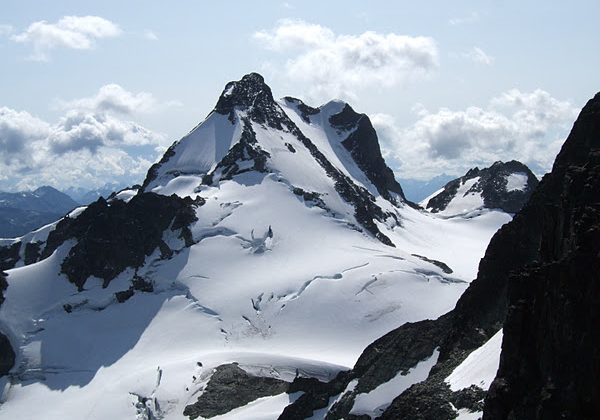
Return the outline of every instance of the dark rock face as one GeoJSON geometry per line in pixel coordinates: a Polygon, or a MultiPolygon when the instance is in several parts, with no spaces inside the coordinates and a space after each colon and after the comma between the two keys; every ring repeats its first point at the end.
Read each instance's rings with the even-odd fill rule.
{"type": "Polygon", "coordinates": [[[516,213],[525,205],[539,181],[527,166],[517,161],[495,162],[491,167],[482,169],[476,168],[471,169],[464,176],[451,181],[446,184],[443,191],[428,201],[426,208],[435,213],[445,210],[451,200],[455,197],[460,186],[469,180],[477,177],[481,178],[465,193],[480,192],[484,201],[484,207],[500,209],[508,213],[516,213]],[[527,176],[527,182],[524,190],[516,190],[508,191],[507,186],[507,176],[518,173],[527,176]]]}
{"type": "Polygon", "coordinates": [[[349,136],[342,142],[343,146],[350,152],[355,162],[377,189],[380,195],[389,201],[396,201],[390,193],[394,193],[399,195],[403,201],[406,201],[404,194],[400,185],[396,180],[392,171],[386,164],[382,156],[377,135],[368,117],[364,114],[357,114],[347,103],[341,112],[332,116],[329,121],[337,129],[341,131],[347,131],[353,129],[349,136]]]}
{"type": "Polygon", "coordinates": [[[44,242],[29,242],[25,244],[24,265],[28,265],[39,261],[41,254],[41,247],[44,242]]]}
{"type": "Polygon", "coordinates": [[[228,115],[231,122],[235,122],[234,109],[248,110],[248,117],[255,122],[277,129],[282,129],[281,120],[283,112],[273,99],[272,93],[270,87],[264,82],[264,78],[259,73],[251,73],[244,76],[240,81],[230,82],[226,85],[224,90],[215,107],[215,112],[219,113],[223,115],[228,115]]]}
{"type": "Polygon", "coordinates": [[[0,246],[0,270],[7,270],[13,268],[20,258],[19,253],[21,246],[21,242],[16,242],[9,246],[0,246]]]}
{"type": "Polygon", "coordinates": [[[55,230],[49,234],[46,246],[42,252],[41,258],[46,258],[66,240],[73,239],[78,240],[63,262],[61,268],[71,282],[82,289],[88,277],[92,275],[103,279],[105,288],[113,278],[128,267],[137,268],[143,264],[145,257],[149,255],[161,244],[163,232],[169,228],[174,231],[181,229],[181,237],[188,242],[191,238],[188,225],[197,219],[192,205],[201,205],[201,202],[194,202],[189,198],[182,199],[176,196],[167,197],[151,193],[143,193],[135,196],[128,203],[118,200],[108,203],[102,198],[92,204],[75,219],[65,218],[59,222],[55,230]]]}
{"type": "Polygon", "coordinates": [[[5,273],[0,270],[0,305],[4,302],[5,298],[4,297],[4,292],[8,286],[8,283],[6,279],[6,273],[5,273]]]}
{"type": "Polygon", "coordinates": [[[15,361],[15,354],[10,342],[4,334],[0,333],[0,377],[6,375],[14,365],[15,361]]]}
{"type": "Polygon", "coordinates": [[[314,378],[308,378],[298,377],[290,384],[288,393],[303,392],[303,394],[292,404],[286,407],[278,419],[281,420],[294,420],[303,419],[313,416],[313,411],[327,407],[330,398],[342,392],[350,380],[350,376],[351,372],[341,372],[331,381],[325,384],[314,378]]]}
{"type": "Polygon", "coordinates": [[[484,419],[596,419],[600,408],[600,384],[597,379],[600,372],[600,313],[600,217],[600,94],[597,94],[583,109],[559,155],[550,174],[543,179],[529,207],[535,210],[526,215],[528,223],[536,223],[541,228],[538,240],[539,256],[534,263],[514,273],[508,282],[508,312],[504,326],[504,339],[499,371],[486,399],[484,419]]]}
{"type": "MultiPolygon", "coordinates": [[[[6,375],[14,365],[15,359],[15,354],[10,342],[8,338],[0,331],[0,377],[6,375]]],[[[4,292],[8,286],[6,279],[6,274],[0,270],[0,305],[5,301],[4,292]]]]}
{"type": "Polygon", "coordinates": [[[262,397],[280,394],[288,390],[288,383],[278,379],[252,376],[239,367],[236,363],[219,366],[209,381],[205,390],[194,404],[186,406],[183,414],[191,419],[195,419],[201,416],[207,418],[227,413],[250,402],[262,397]]]}
{"type": "Polygon", "coordinates": [[[143,292],[150,293],[154,291],[154,286],[152,282],[141,277],[135,274],[132,280],[131,285],[127,290],[121,291],[115,293],[115,297],[119,303],[123,303],[132,297],[135,293],[135,291],[139,291],[143,292]]]}
{"type": "Polygon", "coordinates": [[[453,270],[445,263],[441,261],[433,259],[428,258],[428,257],[416,254],[410,254],[422,260],[430,263],[440,268],[444,273],[448,274],[452,274],[453,270]]]}

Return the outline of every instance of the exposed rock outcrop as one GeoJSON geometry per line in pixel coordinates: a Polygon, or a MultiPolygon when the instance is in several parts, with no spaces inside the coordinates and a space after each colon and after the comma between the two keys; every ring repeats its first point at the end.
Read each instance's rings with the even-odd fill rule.
{"type": "Polygon", "coordinates": [[[120,200],[108,202],[102,198],[88,206],[76,219],[65,218],[60,221],[55,229],[49,234],[46,246],[42,252],[41,258],[46,258],[57,248],[69,239],[76,239],[77,243],[71,249],[61,266],[62,271],[79,289],[83,288],[88,277],[93,275],[104,280],[104,287],[127,267],[137,268],[143,264],[146,256],[150,255],[162,242],[163,232],[168,229],[174,231],[181,230],[180,236],[189,247],[192,241],[189,225],[196,220],[194,205],[201,205],[202,201],[195,202],[189,197],[183,199],[176,196],[163,196],[151,193],[140,193],[126,203],[120,200]]]}
{"type": "Polygon", "coordinates": [[[218,366],[203,392],[194,404],[186,406],[183,414],[191,419],[201,417],[208,418],[227,413],[232,410],[247,404],[262,397],[280,394],[287,391],[289,386],[287,382],[273,378],[252,376],[239,367],[236,363],[218,366]]]}
{"type": "Polygon", "coordinates": [[[527,166],[515,160],[504,163],[499,161],[487,168],[481,169],[476,167],[470,170],[463,176],[447,183],[442,191],[427,201],[424,206],[430,211],[436,213],[444,211],[453,199],[458,198],[459,188],[471,179],[475,181],[471,187],[462,193],[463,196],[474,193],[480,195],[483,200],[483,207],[491,209],[500,209],[508,213],[516,213],[526,204],[539,181],[527,166]],[[511,185],[514,181],[516,185],[511,185]]]}
{"type": "Polygon", "coordinates": [[[349,135],[342,143],[345,148],[350,152],[355,162],[377,189],[380,195],[386,199],[391,201],[395,201],[394,196],[390,193],[395,193],[400,197],[402,201],[407,201],[400,185],[396,180],[392,171],[386,164],[381,153],[376,132],[367,115],[356,113],[347,103],[341,112],[332,116],[330,119],[332,126],[340,130],[350,131],[349,135]]]}
{"type": "MultiPolygon", "coordinates": [[[[8,338],[0,331],[0,377],[6,375],[14,365],[15,359],[15,354],[10,342],[8,338]]],[[[0,270],[0,305],[4,302],[5,298],[4,296],[4,292],[8,286],[6,279],[6,274],[0,270]]]]}

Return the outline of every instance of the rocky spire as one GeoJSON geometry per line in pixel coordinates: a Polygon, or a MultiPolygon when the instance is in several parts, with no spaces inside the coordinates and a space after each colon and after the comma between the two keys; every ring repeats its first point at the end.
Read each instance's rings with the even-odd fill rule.
{"type": "Polygon", "coordinates": [[[264,81],[264,77],[257,73],[249,73],[240,80],[227,83],[215,107],[214,111],[223,115],[228,115],[231,122],[235,122],[235,117],[234,110],[236,109],[247,112],[247,116],[254,121],[278,129],[282,128],[281,124],[283,116],[283,112],[274,100],[270,87],[264,81]]]}

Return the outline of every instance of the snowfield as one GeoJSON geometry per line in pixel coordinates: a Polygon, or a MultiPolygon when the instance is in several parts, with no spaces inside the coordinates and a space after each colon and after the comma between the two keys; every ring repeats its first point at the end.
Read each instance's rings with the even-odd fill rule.
{"type": "MultiPolygon", "coordinates": [[[[148,190],[165,195],[200,196],[207,202],[196,209],[198,221],[190,226],[195,244],[188,248],[168,229],[163,239],[175,253],[165,260],[157,249],[136,273],[154,284],[153,293],[137,292],[128,300],[118,304],[114,293],[128,288],[135,271],[127,268],[104,289],[100,279],[90,278],[81,292],[60,273],[60,264],[75,242],[65,242],[51,257],[34,264],[8,270],[8,285],[0,312],[0,328],[10,339],[18,358],[2,394],[1,419],[182,419],[185,406],[195,402],[218,365],[235,361],[253,375],[278,377],[289,382],[298,374],[327,380],[353,365],[368,343],[406,322],[435,318],[451,310],[477,272],[477,266],[493,233],[511,217],[503,212],[483,210],[474,217],[443,217],[383,199],[340,142],[349,134],[338,132],[328,124],[329,116],[340,111],[344,103],[330,102],[306,123],[292,106],[280,101],[280,107],[336,168],[375,195],[379,207],[396,215],[400,223],[378,222],[378,227],[397,247],[387,246],[358,228],[353,209],[336,191],[333,181],[294,135],[252,123],[260,146],[270,154],[267,173],[249,171],[210,186],[202,185],[202,177],[213,169],[240,137],[241,128],[215,112],[172,148],[176,154],[162,166],[148,190]],[[325,208],[293,193],[294,187],[319,194],[325,208]],[[453,272],[444,271],[438,261],[447,265],[453,272]]],[[[435,353],[406,376],[401,376],[356,400],[355,413],[375,413],[406,387],[425,376],[437,357],[435,353]]],[[[260,399],[218,418],[239,419],[275,419],[296,395],[281,394],[260,399]]],[[[474,380],[481,368],[467,367],[448,378],[453,387],[474,380]]],[[[459,213],[477,206],[481,197],[473,197],[466,209],[464,201],[449,212],[459,213]]],[[[117,199],[129,200],[134,193],[125,191],[117,199]]],[[[33,235],[47,237],[48,226],[33,235]]]]}
{"type": "Polygon", "coordinates": [[[523,173],[512,173],[507,176],[507,181],[506,190],[510,192],[511,191],[523,191],[527,187],[528,179],[527,174],[523,173]]]}
{"type": "Polygon", "coordinates": [[[452,391],[457,391],[475,385],[487,391],[496,375],[499,365],[503,332],[502,328],[481,347],[473,351],[445,380],[449,385],[452,391]]]}

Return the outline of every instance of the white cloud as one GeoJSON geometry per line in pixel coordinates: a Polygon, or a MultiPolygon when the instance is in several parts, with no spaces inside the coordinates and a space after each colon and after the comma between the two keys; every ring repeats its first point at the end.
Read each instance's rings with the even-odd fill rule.
{"type": "Polygon", "coordinates": [[[100,147],[118,148],[128,146],[158,145],[162,137],[131,121],[124,121],[105,114],[96,114],[74,110],[67,113],[54,127],[48,138],[52,151],[57,154],[87,150],[92,153],[96,153],[100,147]]]}
{"type": "Polygon", "coordinates": [[[47,60],[49,51],[56,48],[66,48],[82,50],[92,49],[98,39],[115,37],[120,35],[122,31],[115,23],[101,17],[95,16],[65,16],[55,23],[49,23],[46,21],[41,21],[33,22],[24,32],[12,36],[11,39],[16,42],[32,45],[34,51],[31,58],[35,60],[47,60]]]}
{"type": "Polygon", "coordinates": [[[75,186],[96,187],[115,180],[120,183],[140,182],[151,164],[157,157],[158,148],[164,137],[132,121],[121,119],[108,112],[102,112],[86,109],[75,109],[67,111],[64,116],[55,123],[46,122],[24,111],[18,111],[5,107],[0,107],[0,189],[24,189],[49,184],[59,187],[75,186]]]}
{"type": "Polygon", "coordinates": [[[3,165],[11,166],[15,168],[21,168],[30,164],[33,151],[31,147],[32,143],[43,139],[48,135],[49,129],[49,125],[26,112],[22,111],[16,111],[6,107],[0,107],[0,157],[1,155],[0,166],[3,165]]]}
{"type": "Polygon", "coordinates": [[[470,12],[470,13],[464,16],[451,18],[448,22],[450,25],[455,26],[468,24],[472,24],[480,21],[480,16],[478,12],[470,12]]]}
{"type": "Polygon", "coordinates": [[[549,170],[578,112],[571,103],[553,98],[549,93],[539,89],[532,92],[523,92],[513,89],[491,100],[487,108],[471,107],[457,112],[444,108],[434,113],[420,109],[419,119],[411,126],[404,128],[398,127],[393,118],[387,115],[376,115],[371,119],[379,134],[386,157],[395,168],[400,178],[428,180],[439,174],[461,175],[474,166],[488,166],[496,160],[519,160],[531,166],[534,171],[545,172],[549,170]]]}
{"type": "Polygon", "coordinates": [[[269,31],[264,30],[253,33],[254,38],[262,43],[264,47],[276,51],[284,51],[293,48],[301,49],[310,48],[318,48],[324,45],[335,42],[335,35],[332,30],[317,24],[312,24],[302,21],[286,20],[282,20],[275,28],[269,31]]]}
{"type": "Polygon", "coordinates": [[[159,107],[170,104],[160,104],[152,94],[147,92],[134,93],[127,90],[115,83],[102,86],[96,94],[92,96],[68,101],[59,101],[59,107],[66,109],[83,109],[98,112],[103,112],[110,111],[125,114],[131,114],[135,112],[145,113],[156,111],[159,107]]]}
{"type": "Polygon", "coordinates": [[[357,91],[375,86],[389,87],[397,85],[411,78],[428,74],[438,67],[438,51],[435,41],[428,37],[399,35],[394,33],[382,34],[370,31],[357,35],[338,35],[327,27],[296,20],[281,20],[275,28],[256,32],[253,36],[264,48],[278,53],[291,54],[285,64],[285,77],[294,83],[301,82],[308,86],[310,96],[314,99],[330,99],[334,96],[341,97],[354,97],[357,91]]]}
{"type": "Polygon", "coordinates": [[[488,54],[478,47],[473,47],[462,55],[476,63],[487,65],[491,65],[495,61],[494,57],[488,54]]]}

